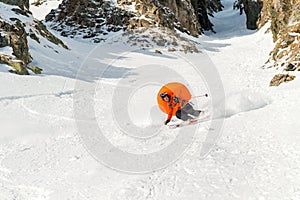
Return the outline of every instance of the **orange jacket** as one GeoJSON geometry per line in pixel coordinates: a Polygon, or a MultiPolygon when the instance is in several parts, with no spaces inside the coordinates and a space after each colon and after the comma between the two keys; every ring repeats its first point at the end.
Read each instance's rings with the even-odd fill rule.
{"type": "Polygon", "coordinates": [[[168,114],[168,118],[169,120],[173,117],[172,116],[176,115],[176,112],[186,105],[191,98],[191,95],[188,89],[182,84],[177,82],[173,82],[167,84],[162,87],[158,93],[157,97],[157,101],[160,108],[164,113],[168,114]],[[166,92],[170,98],[170,102],[165,102],[160,96],[160,94],[166,92]]]}
{"type": "Polygon", "coordinates": [[[177,114],[176,113],[176,112],[186,105],[188,102],[187,100],[181,99],[178,97],[177,97],[173,94],[170,99],[170,102],[168,102],[169,111],[170,112],[166,114],[168,114],[168,118],[166,119],[171,120],[172,116],[177,114]]]}

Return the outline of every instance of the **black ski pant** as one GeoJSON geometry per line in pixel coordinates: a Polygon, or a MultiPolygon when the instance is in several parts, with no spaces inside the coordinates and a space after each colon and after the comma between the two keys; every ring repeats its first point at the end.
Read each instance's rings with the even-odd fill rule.
{"type": "Polygon", "coordinates": [[[187,104],[179,110],[176,113],[176,117],[184,121],[188,120],[189,119],[193,119],[193,117],[192,116],[197,117],[198,117],[201,111],[197,110],[194,110],[194,108],[189,103],[187,104]],[[193,115],[191,116],[189,115],[193,115]]]}

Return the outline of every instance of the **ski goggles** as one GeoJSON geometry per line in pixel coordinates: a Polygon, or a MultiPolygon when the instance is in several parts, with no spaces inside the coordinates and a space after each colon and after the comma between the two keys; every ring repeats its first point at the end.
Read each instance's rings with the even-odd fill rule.
{"type": "Polygon", "coordinates": [[[166,92],[162,93],[161,92],[160,96],[164,101],[169,102],[170,101],[170,97],[168,93],[166,92]],[[167,101],[163,98],[168,97],[168,101],[167,101]]]}
{"type": "Polygon", "coordinates": [[[160,97],[163,98],[167,96],[169,97],[168,93],[166,92],[164,92],[160,94],[160,97]]]}

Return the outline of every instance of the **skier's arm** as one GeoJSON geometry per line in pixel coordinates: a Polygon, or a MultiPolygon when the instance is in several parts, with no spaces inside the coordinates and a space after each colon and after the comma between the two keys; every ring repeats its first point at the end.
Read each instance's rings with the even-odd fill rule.
{"type": "Polygon", "coordinates": [[[171,109],[170,114],[169,112],[168,117],[166,121],[165,120],[165,125],[166,125],[170,122],[172,117],[173,109],[171,109]]]}
{"type": "Polygon", "coordinates": [[[168,105],[170,109],[170,111],[169,111],[167,120],[165,121],[165,125],[167,125],[171,120],[174,106],[178,103],[175,101],[174,102],[174,98],[178,98],[172,95],[170,101],[168,105]]]}

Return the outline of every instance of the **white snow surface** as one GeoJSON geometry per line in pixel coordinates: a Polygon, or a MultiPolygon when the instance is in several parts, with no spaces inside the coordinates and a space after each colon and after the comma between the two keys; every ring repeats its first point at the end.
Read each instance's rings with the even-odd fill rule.
{"type": "MultiPolygon", "coordinates": [[[[212,19],[217,34],[209,33],[198,38],[200,54],[186,54],[179,52],[169,52],[165,49],[160,49],[163,54],[154,53],[155,49],[142,50],[128,45],[117,36],[97,46],[88,42],[61,38],[72,50],[66,50],[57,46],[41,46],[29,38],[29,44],[34,60],[33,64],[39,66],[44,70],[42,75],[19,76],[9,73],[1,64],[0,81],[0,199],[36,200],[99,199],[107,200],[144,199],[158,200],[167,199],[173,200],[220,199],[300,200],[300,125],[299,121],[300,105],[299,97],[300,89],[300,80],[296,79],[292,82],[275,87],[267,86],[272,77],[281,71],[262,68],[273,46],[271,32],[266,32],[267,26],[258,31],[250,31],[245,29],[245,17],[232,9],[232,0],[222,1],[226,8],[212,19]],[[194,106],[207,111],[211,114],[216,113],[217,118],[225,118],[221,133],[207,156],[201,157],[198,151],[205,145],[204,138],[211,133],[210,120],[196,127],[193,142],[179,159],[162,169],[140,174],[121,172],[101,163],[82,141],[76,118],[76,96],[93,97],[95,104],[95,113],[87,113],[82,109],[83,116],[91,116],[80,121],[87,124],[92,120],[96,120],[104,135],[113,145],[125,151],[137,154],[144,154],[161,151],[178,138],[189,134],[188,129],[176,130],[169,129],[163,125],[166,116],[158,111],[156,104],[156,94],[160,87],[156,80],[160,72],[156,70],[150,73],[146,70],[156,67],[168,68],[180,74],[194,95],[210,93],[212,89],[207,86],[206,79],[219,77],[202,77],[197,74],[197,69],[204,70],[208,67],[216,67],[225,92],[225,114],[218,114],[216,109],[211,104],[210,98],[193,99],[194,106]],[[130,118],[118,122],[112,112],[114,105],[121,113],[123,102],[114,102],[118,90],[126,92],[135,83],[144,79],[148,81],[155,80],[153,84],[146,84],[129,94],[129,99],[125,103],[130,118]],[[130,127],[159,127],[162,132],[149,139],[140,141],[136,138],[122,133],[122,125],[129,123],[130,127]],[[214,66],[205,66],[206,62],[201,62],[205,54],[210,58],[214,66]],[[80,90],[78,83],[91,89],[86,91],[80,90]],[[192,62],[195,68],[190,67],[192,62]]],[[[46,6],[31,10],[41,19],[46,6]]],[[[162,82],[177,81],[176,76],[163,75],[162,82]]],[[[117,160],[121,163],[127,160],[117,160]]]]}
{"type": "Polygon", "coordinates": [[[36,19],[40,20],[44,20],[45,16],[53,9],[59,8],[58,7],[58,5],[63,1],[61,0],[50,0],[42,1],[42,4],[38,6],[32,5],[37,1],[35,0],[29,0],[30,6],[30,10],[33,14],[36,19]]]}
{"type": "Polygon", "coordinates": [[[32,23],[33,19],[32,17],[29,17],[22,15],[16,13],[11,11],[13,9],[20,8],[17,6],[9,5],[2,2],[0,2],[1,18],[1,19],[7,21],[5,22],[11,23],[10,17],[11,18],[16,18],[20,20],[26,24],[28,23],[32,23]]]}

